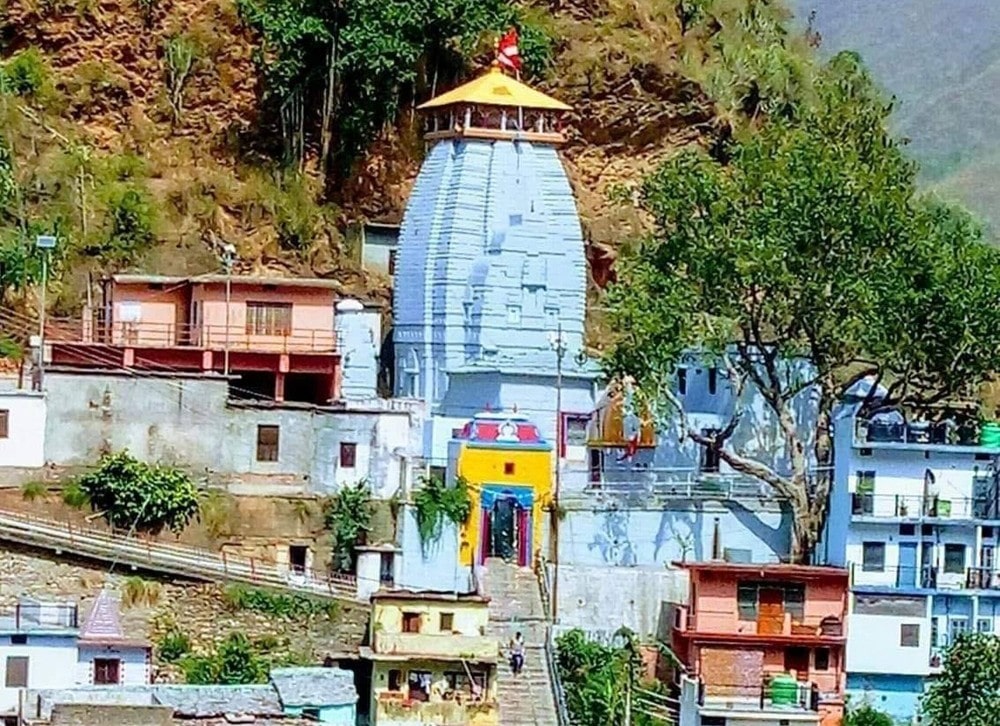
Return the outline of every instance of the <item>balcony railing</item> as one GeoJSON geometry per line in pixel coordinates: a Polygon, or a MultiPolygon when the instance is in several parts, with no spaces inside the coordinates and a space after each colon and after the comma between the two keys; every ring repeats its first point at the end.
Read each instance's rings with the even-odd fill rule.
{"type": "Polygon", "coordinates": [[[982,567],[967,568],[966,575],[966,588],[980,590],[1000,590],[1000,573],[992,568],[982,567]]]}
{"type": "Polygon", "coordinates": [[[1000,502],[991,497],[956,497],[941,495],[925,496],[917,494],[910,495],[852,493],[852,516],[915,519],[1000,519],[1000,502]]]}
{"type": "Polygon", "coordinates": [[[895,443],[941,445],[980,446],[980,433],[977,427],[969,425],[961,426],[949,421],[933,423],[925,422],[915,422],[907,423],[874,421],[861,419],[857,422],[856,439],[859,444],[872,443],[895,443]]]}
{"type": "Polygon", "coordinates": [[[78,610],[77,605],[70,603],[58,603],[38,602],[30,601],[19,602],[13,609],[0,612],[0,623],[17,631],[26,631],[51,628],[58,629],[78,629],[78,610]]]}
{"type": "Polygon", "coordinates": [[[245,326],[229,325],[223,325],[194,325],[183,323],[138,322],[92,322],[85,320],[53,320],[46,325],[46,342],[96,344],[142,348],[185,348],[222,350],[227,347],[232,351],[281,352],[306,352],[310,353],[333,352],[336,348],[336,337],[333,330],[295,328],[262,332],[248,330],[245,326]]]}
{"type": "Polygon", "coordinates": [[[780,620],[769,620],[760,618],[746,619],[735,609],[710,610],[703,607],[692,613],[688,605],[673,606],[673,625],[680,632],[744,635],[752,634],[834,638],[844,638],[843,620],[837,616],[813,617],[800,618],[786,611],[780,620]]]}
{"type": "Polygon", "coordinates": [[[851,586],[890,587],[930,589],[961,589],[965,578],[965,571],[947,572],[936,566],[929,565],[921,567],[913,566],[870,568],[866,569],[862,563],[851,563],[850,570],[851,586]]]}
{"type": "Polygon", "coordinates": [[[698,704],[703,707],[717,705],[736,710],[793,710],[818,712],[821,692],[816,684],[806,681],[798,681],[794,683],[776,682],[772,679],[765,677],[759,683],[749,684],[727,684],[715,682],[706,684],[703,680],[699,682],[698,704]]]}

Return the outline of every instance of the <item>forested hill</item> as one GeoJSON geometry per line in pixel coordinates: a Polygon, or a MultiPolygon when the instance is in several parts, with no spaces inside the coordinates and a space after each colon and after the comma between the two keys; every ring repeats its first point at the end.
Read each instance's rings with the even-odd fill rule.
{"type": "Polygon", "coordinates": [[[824,54],[847,48],[858,51],[881,84],[896,97],[895,124],[900,132],[911,140],[910,150],[921,163],[925,183],[962,202],[991,224],[994,237],[1000,220],[1000,96],[1000,2],[968,0],[793,0],[797,17],[802,23],[815,10],[815,24],[821,35],[824,54]]]}

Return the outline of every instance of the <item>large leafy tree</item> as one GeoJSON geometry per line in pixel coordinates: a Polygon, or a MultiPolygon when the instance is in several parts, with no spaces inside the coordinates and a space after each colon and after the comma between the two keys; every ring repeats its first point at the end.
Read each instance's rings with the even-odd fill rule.
{"type": "Polygon", "coordinates": [[[1000,712],[1000,639],[991,634],[964,634],[945,653],[945,664],[942,674],[933,681],[922,702],[923,714],[931,726],[995,726],[1000,712]]]}
{"type": "Polygon", "coordinates": [[[688,150],[665,163],[642,185],[641,200],[655,223],[656,234],[624,255],[609,300],[611,319],[620,334],[605,360],[611,375],[634,379],[647,402],[680,421],[683,438],[719,451],[720,458],[736,471],[762,480],[789,502],[794,514],[792,559],[805,562],[814,549],[826,515],[830,482],[832,408],[847,385],[871,375],[889,389],[888,403],[921,405],[972,393],[1000,364],[1000,253],[982,244],[977,227],[963,213],[919,197],[914,184],[915,170],[886,128],[890,106],[882,100],[856,55],[840,54],[819,70],[797,104],[751,120],[714,154],[688,150]],[[779,469],[772,462],[735,450],[730,441],[745,411],[737,404],[728,425],[714,435],[688,428],[682,402],[672,393],[673,373],[682,353],[696,348],[727,372],[738,401],[747,386],[758,393],[777,427],[788,465],[779,469]],[[803,412],[802,395],[818,398],[818,418],[803,412]]]}

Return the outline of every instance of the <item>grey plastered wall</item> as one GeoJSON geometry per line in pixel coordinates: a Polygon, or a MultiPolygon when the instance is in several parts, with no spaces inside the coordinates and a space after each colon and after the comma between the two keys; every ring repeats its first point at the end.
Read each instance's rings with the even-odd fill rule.
{"type": "Polygon", "coordinates": [[[419,403],[395,404],[375,401],[345,409],[228,403],[226,382],[204,378],[132,377],[112,373],[50,372],[46,379],[51,414],[46,422],[45,461],[58,466],[91,466],[103,452],[127,449],[142,460],[177,464],[220,484],[293,487],[322,494],[362,479],[369,480],[377,497],[390,497],[398,488],[407,464],[421,457],[424,411],[419,403]],[[257,432],[260,425],[279,426],[278,461],[257,461],[257,432]],[[338,468],[342,441],[357,444],[357,465],[348,471],[338,468]]]}

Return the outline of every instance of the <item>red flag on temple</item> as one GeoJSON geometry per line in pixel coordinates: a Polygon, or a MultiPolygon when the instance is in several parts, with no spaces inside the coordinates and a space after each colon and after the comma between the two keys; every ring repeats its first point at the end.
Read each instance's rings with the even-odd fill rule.
{"type": "Polygon", "coordinates": [[[515,71],[521,71],[522,63],[518,47],[518,37],[516,29],[511,28],[499,41],[497,47],[497,59],[500,64],[515,71]]]}

